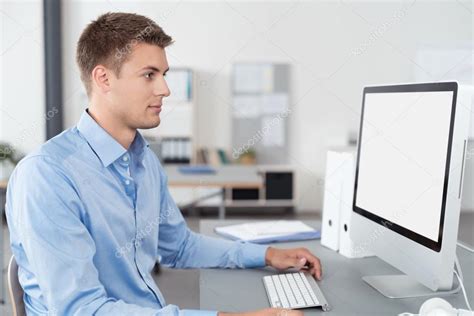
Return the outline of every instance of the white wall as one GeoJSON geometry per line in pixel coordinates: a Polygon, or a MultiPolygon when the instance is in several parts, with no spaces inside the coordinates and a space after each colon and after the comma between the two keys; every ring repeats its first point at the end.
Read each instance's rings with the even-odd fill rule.
{"type": "MultiPolygon", "coordinates": [[[[230,74],[232,62],[245,61],[264,61],[287,62],[292,64],[292,113],[290,117],[290,150],[291,162],[297,169],[297,201],[299,209],[321,209],[322,202],[325,153],[328,147],[345,144],[348,132],[357,131],[362,87],[368,84],[407,81],[415,80],[415,73],[424,72],[434,80],[442,80],[444,72],[437,71],[434,77],[430,72],[430,63],[416,60],[418,48],[427,44],[443,47],[451,47],[461,42],[472,41],[472,4],[468,1],[417,1],[412,5],[413,1],[278,1],[274,2],[214,1],[205,2],[163,1],[64,1],[63,18],[64,105],[66,126],[73,126],[87,103],[74,60],[76,43],[83,28],[100,14],[110,11],[124,11],[145,14],[162,26],[176,41],[168,50],[168,58],[171,66],[186,66],[195,69],[198,75],[197,103],[198,107],[198,144],[223,147],[230,150],[231,113],[230,74]]],[[[9,92],[10,110],[20,107],[29,121],[41,116],[44,96],[26,94],[16,82],[15,92],[9,92]],[[30,111],[22,110],[27,106],[31,107],[30,111]]],[[[9,58],[36,60],[37,56],[31,57],[32,43],[26,41],[15,54],[25,54],[24,58],[13,56],[9,58]]],[[[465,66],[465,60],[453,60],[445,66],[447,71],[465,66]]],[[[6,65],[19,83],[25,75],[26,67],[20,72],[13,71],[14,63],[6,65]]],[[[4,128],[5,117],[2,112],[2,132],[10,138],[16,133],[10,128],[4,128]]],[[[33,84],[41,86],[42,76],[36,81],[28,79],[27,90],[33,84]]]]}
{"type": "Polygon", "coordinates": [[[42,10],[42,0],[32,0],[30,1],[0,1],[1,32],[0,65],[0,94],[1,98],[0,111],[0,141],[9,142],[15,149],[26,153],[32,151],[44,142],[45,136],[45,124],[44,67],[43,31],[42,10]]]}

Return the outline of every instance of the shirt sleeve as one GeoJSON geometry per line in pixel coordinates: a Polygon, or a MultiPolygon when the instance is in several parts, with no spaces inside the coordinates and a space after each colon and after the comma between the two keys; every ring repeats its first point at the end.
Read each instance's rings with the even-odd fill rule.
{"type": "Polygon", "coordinates": [[[170,195],[167,185],[167,178],[160,165],[161,185],[161,202],[158,250],[161,259],[161,263],[168,266],[178,268],[256,268],[265,266],[265,254],[268,246],[238,241],[230,241],[206,236],[193,232],[188,228],[180,211],[170,195]]]}
{"type": "Polygon", "coordinates": [[[47,158],[38,156],[26,158],[16,169],[9,182],[7,201],[7,217],[11,235],[12,250],[19,266],[19,280],[26,293],[25,300],[28,299],[28,294],[32,287],[40,287],[40,297],[51,315],[148,315],[167,316],[171,315],[196,316],[215,316],[216,312],[204,311],[180,310],[176,305],[168,305],[159,310],[126,303],[113,297],[108,296],[99,279],[99,274],[93,260],[96,250],[94,241],[83,221],[83,206],[71,179],[63,172],[64,168],[47,158]]]}

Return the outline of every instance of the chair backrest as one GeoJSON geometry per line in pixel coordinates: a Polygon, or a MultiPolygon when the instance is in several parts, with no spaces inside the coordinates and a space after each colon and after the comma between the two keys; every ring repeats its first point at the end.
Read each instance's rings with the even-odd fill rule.
{"type": "Polygon", "coordinates": [[[24,293],[18,279],[18,266],[13,255],[9,261],[7,277],[8,281],[8,289],[13,311],[13,316],[26,316],[26,313],[23,298],[24,293]]]}

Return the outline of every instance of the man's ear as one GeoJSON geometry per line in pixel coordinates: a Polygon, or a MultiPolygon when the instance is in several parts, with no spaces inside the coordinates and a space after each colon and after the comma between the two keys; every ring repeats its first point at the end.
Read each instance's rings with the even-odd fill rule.
{"type": "Polygon", "coordinates": [[[92,71],[92,80],[93,84],[97,90],[103,93],[108,93],[111,89],[110,80],[109,76],[111,75],[111,70],[107,69],[105,66],[101,65],[97,65],[92,71]]]}

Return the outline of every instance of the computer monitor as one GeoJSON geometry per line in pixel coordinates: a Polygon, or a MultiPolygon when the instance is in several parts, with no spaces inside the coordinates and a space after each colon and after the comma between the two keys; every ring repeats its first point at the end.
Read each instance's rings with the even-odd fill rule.
{"type": "Polygon", "coordinates": [[[453,286],[453,272],[455,260],[464,167],[469,126],[470,102],[461,99],[456,82],[431,83],[364,87],[358,146],[350,235],[359,250],[368,250],[405,274],[401,275],[367,276],[363,279],[387,297],[408,297],[428,295],[436,291],[450,290],[453,286]]]}

